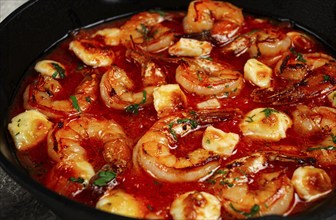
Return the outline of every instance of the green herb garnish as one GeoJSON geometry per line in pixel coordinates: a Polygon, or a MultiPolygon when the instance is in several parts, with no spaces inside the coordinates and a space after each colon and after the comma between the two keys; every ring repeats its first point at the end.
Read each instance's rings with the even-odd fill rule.
{"type": "Polygon", "coordinates": [[[274,109],[270,108],[266,108],[262,111],[261,112],[265,113],[265,117],[267,118],[268,117],[274,112],[276,112],[277,114],[278,111],[274,109]]]}
{"type": "Polygon", "coordinates": [[[253,117],[255,117],[255,115],[251,115],[253,116],[247,116],[247,119],[245,121],[249,123],[254,122],[253,117]]]}
{"type": "Polygon", "coordinates": [[[148,11],[151,13],[156,13],[163,17],[166,15],[166,12],[163,11],[159,9],[152,9],[148,11]]]}
{"type": "Polygon", "coordinates": [[[306,150],[309,152],[319,150],[336,150],[336,147],[334,146],[319,146],[321,147],[309,148],[306,150]]]}
{"type": "Polygon", "coordinates": [[[72,95],[71,97],[70,95],[70,98],[72,102],[73,107],[79,112],[81,112],[81,110],[79,106],[78,101],[76,97],[77,96],[72,95]]]}
{"type": "Polygon", "coordinates": [[[56,63],[51,63],[51,64],[55,69],[56,70],[52,75],[53,78],[57,78],[58,75],[61,79],[63,79],[65,78],[65,71],[61,66],[56,63]]]}
{"type": "Polygon", "coordinates": [[[230,207],[236,212],[243,215],[248,218],[251,218],[255,216],[260,210],[260,206],[256,204],[250,209],[250,212],[245,212],[237,209],[231,204],[233,203],[230,203],[230,207]]]}
{"type": "Polygon", "coordinates": [[[100,177],[96,179],[93,184],[97,186],[103,186],[107,185],[107,183],[114,179],[116,177],[116,173],[115,173],[111,171],[102,171],[98,173],[98,177],[100,177]]]}
{"type": "Polygon", "coordinates": [[[147,97],[147,93],[144,89],[143,91],[143,97],[141,102],[137,104],[133,104],[126,107],[125,110],[126,112],[134,114],[138,114],[141,103],[142,104],[146,103],[147,97]]]}
{"type": "Polygon", "coordinates": [[[148,41],[151,37],[149,36],[150,32],[150,31],[146,25],[142,23],[140,25],[140,29],[136,29],[143,37],[145,41],[148,41]]]}
{"type": "Polygon", "coordinates": [[[329,75],[324,74],[323,77],[323,82],[329,82],[331,79],[329,75]]]}
{"type": "Polygon", "coordinates": [[[196,128],[199,124],[198,121],[187,118],[182,118],[184,119],[179,119],[178,118],[177,123],[180,124],[186,123],[190,125],[192,129],[196,128]]]}
{"type": "Polygon", "coordinates": [[[297,52],[292,46],[290,49],[290,50],[293,55],[296,56],[296,59],[301,62],[306,62],[306,60],[304,59],[302,54],[297,52]]]}
{"type": "Polygon", "coordinates": [[[335,143],[336,145],[336,136],[332,133],[331,132],[331,136],[333,143],[335,143]]]}
{"type": "Polygon", "coordinates": [[[68,180],[72,182],[81,183],[85,182],[83,181],[85,180],[81,177],[76,178],[74,177],[70,177],[68,180]]]}

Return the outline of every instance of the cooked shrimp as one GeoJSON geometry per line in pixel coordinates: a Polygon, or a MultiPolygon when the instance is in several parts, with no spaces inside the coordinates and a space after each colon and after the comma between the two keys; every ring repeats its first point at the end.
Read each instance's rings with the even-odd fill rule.
{"type": "Polygon", "coordinates": [[[298,82],[304,79],[308,75],[309,71],[312,71],[330,62],[334,62],[335,59],[326,54],[320,53],[313,53],[303,54],[296,52],[294,48],[291,48],[291,53],[286,53],[283,57],[276,65],[274,71],[277,76],[281,78],[289,81],[289,83],[298,82]]]}
{"type": "Polygon", "coordinates": [[[236,218],[248,218],[276,214],[283,214],[287,212],[291,206],[294,198],[294,188],[289,178],[288,178],[283,170],[268,172],[262,171],[267,168],[269,162],[277,158],[278,154],[276,154],[270,153],[257,153],[233,161],[226,165],[224,169],[217,170],[214,175],[207,182],[213,184],[214,195],[219,197],[225,210],[236,218]],[[249,186],[253,183],[253,187],[249,186]]]}
{"type": "Polygon", "coordinates": [[[98,86],[99,81],[98,77],[94,74],[86,76],[83,80],[77,87],[72,95],[68,99],[60,100],[56,99],[57,94],[61,93],[63,90],[61,83],[61,81],[65,76],[66,74],[64,69],[60,69],[60,66],[54,65],[54,67],[50,69],[48,75],[45,73],[41,74],[38,79],[31,84],[27,86],[23,96],[25,109],[34,109],[38,110],[46,115],[51,118],[57,118],[71,115],[76,114],[83,112],[88,111],[97,98],[98,86]]]}
{"type": "Polygon", "coordinates": [[[153,92],[156,87],[166,83],[165,78],[165,74],[164,70],[155,63],[142,57],[143,56],[134,51],[130,52],[130,56],[140,64],[141,64],[141,72],[144,90],[140,92],[133,92],[134,86],[135,86],[132,80],[128,77],[126,72],[122,69],[116,66],[112,66],[109,71],[104,74],[100,83],[100,91],[101,97],[107,107],[117,109],[124,109],[129,106],[142,104],[143,105],[149,104],[153,102],[153,92]]]}
{"type": "Polygon", "coordinates": [[[100,42],[93,39],[81,39],[79,40],[73,40],[69,45],[69,49],[74,52],[75,55],[84,63],[89,66],[96,67],[102,67],[111,65],[114,62],[115,56],[114,52],[104,44],[100,42]]]}
{"type": "Polygon", "coordinates": [[[115,46],[119,45],[120,43],[120,32],[121,32],[119,28],[107,28],[97,31],[94,35],[93,33],[92,37],[100,36],[99,37],[103,38],[104,41],[106,45],[115,46]]]}
{"type": "Polygon", "coordinates": [[[251,95],[253,97],[253,101],[259,103],[268,103],[274,105],[280,105],[297,103],[302,101],[308,99],[329,94],[336,89],[336,83],[335,79],[336,75],[336,64],[334,61],[330,61],[322,66],[312,70],[303,79],[298,82],[292,83],[286,86],[277,88],[257,89],[254,90],[251,95]]]}
{"type": "Polygon", "coordinates": [[[157,121],[145,134],[138,142],[135,147],[133,153],[133,162],[138,170],[141,167],[155,178],[163,181],[172,182],[196,181],[206,176],[220,165],[220,155],[201,147],[196,149],[182,157],[174,155],[170,150],[174,149],[178,150],[187,148],[183,146],[178,146],[178,139],[190,133],[200,134],[197,130],[200,128],[199,123],[206,125],[219,121],[228,120],[234,117],[240,117],[240,113],[234,110],[229,111],[205,111],[190,115],[190,114],[182,112],[177,114],[165,117],[157,121]]]}
{"type": "Polygon", "coordinates": [[[285,34],[290,38],[292,42],[292,46],[296,48],[298,48],[302,50],[307,50],[312,49],[315,44],[313,39],[309,36],[306,34],[302,32],[294,31],[292,31],[285,34]]]}
{"type": "Polygon", "coordinates": [[[320,134],[328,135],[332,133],[332,131],[336,131],[336,109],[330,107],[320,106],[311,108],[305,105],[298,105],[296,109],[292,114],[293,116],[293,129],[300,135],[305,136],[322,135],[320,134]]]}
{"type": "Polygon", "coordinates": [[[322,166],[326,167],[335,166],[336,164],[336,141],[335,136],[336,132],[335,130],[328,136],[327,136],[321,141],[315,144],[311,145],[308,146],[306,150],[308,155],[316,159],[318,163],[322,166]]]}
{"type": "Polygon", "coordinates": [[[211,31],[212,36],[219,42],[222,43],[228,42],[230,40],[237,34],[244,21],[244,18],[241,9],[227,2],[214,1],[204,0],[194,0],[189,5],[187,14],[183,21],[183,25],[185,33],[196,33],[204,31],[211,31]]]}
{"type": "Polygon", "coordinates": [[[189,92],[194,93],[201,96],[211,96],[226,97],[230,97],[238,95],[241,90],[243,86],[243,78],[242,74],[237,71],[232,70],[232,69],[228,64],[226,65],[207,60],[207,59],[196,58],[194,59],[183,59],[181,63],[176,70],[176,80],[183,88],[189,92]]]}
{"type": "Polygon", "coordinates": [[[121,43],[125,46],[129,48],[134,44],[135,44],[144,50],[150,52],[159,52],[168,48],[173,43],[174,39],[174,33],[167,27],[161,24],[165,19],[165,17],[158,13],[153,12],[142,12],[133,16],[122,26],[120,28],[121,31],[120,36],[121,43]]]}
{"type": "Polygon", "coordinates": [[[288,51],[291,45],[291,41],[289,37],[285,34],[276,29],[267,29],[263,30],[252,31],[241,35],[234,40],[229,44],[223,47],[222,51],[225,53],[233,52],[236,56],[240,56],[246,52],[248,52],[251,57],[268,58],[264,61],[268,61],[267,65],[269,65],[280,59],[285,51],[288,51]]]}
{"type": "MultiPolygon", "coordinates": [[[[86,150],[82,145],[83,143],[91,140],[96,141],[102,145],[102,155],[107,163],[109,163],[121,169],[126,168],[129,164],[131,156],[131,152],[130,147],[132,142],[125,134],[121,126],[111,119],[101,119],[90,116],[82,116],[72,120],[70,119],[66,120],[49,132],[48,137],[48,154],[53,160],[58,162],[67,160],[78,157],[82,158],[86,158],[86,150]]],[[[93,147],[99,147],[98,145],[93,147]]]]}

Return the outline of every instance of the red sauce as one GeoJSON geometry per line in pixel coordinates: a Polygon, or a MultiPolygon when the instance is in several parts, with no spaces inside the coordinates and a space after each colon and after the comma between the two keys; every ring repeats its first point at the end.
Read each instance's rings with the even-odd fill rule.
{"type": "MultiPolygon", "coordinates": [[[[211,183],[207,182],[173,183],[164,182],[157,180],[145,172],[137,173],[131,168],[117,175],[118,187],[143,202],[150,212],[160,212],[161,217],[170,218],[169,209],[171,204],[176,197],[186,192],[195,190],[200,191],[212,192],[211,183]]],[[[96,202],[102,194],[93,187],[83,189],[81,184],[68,181],[73,174],[71,170],[56,167],[57,163],[48,157],[46,140],[31,149],[23,152],[18,150],[17,154],[22,164],[37,181],[51,189],[72,199],[91,206],[95,206],[96,202]]],[[[239,134],[240,140],[235,149],[235,153],[221,162],[224,168],[227,163],[241,157],[257,152],[268,151],[283,151],[276,146],[294,146],[298,157],[313,143],[318,142],[323,137],[299,137],[293,128],[286,130],[287,137],[277,142],[244,138],[239,126],[240,119],[235,119],[216,123],[216,127],[226,132],[233,132],[239,134]]],[[[69,37],[42,58],[61,62],[65,67],[68,76],[62,81],[63,91],[56,96],[55,100],[69,97],[87,73],[95,72],[99,78],[108,70],[104,67],[92,68],[85,65],[68,49],[69,42],[75,38],[83,38],[103,27],[120,26],[123,22],[108,24],[88,30],[83,30],[79,34],[69,37]]],[[[156,112],[152,104],[141,107],[138,114],[133,114],[120,110],[107,109],[100,97],[88,113],[114,120],[122,126],[128,136],[136,143],[158,119],[156,112]]],[[[239,108],[244,114],[257,107],[270,107],[266,104],[253,102],[250,95],[257,87],[246,81],[242,90],[238,96],[234,97],[219,99],[223,108],[239,108]]],[[[112,49],[117,56],[113,64],[125,70],[129,77],[136,82],[135,91],[141,91],[143,87],[141,80],[141,67],[125,57],[126,49],[122,46],[108,46],[107,50],[112,49]]],[[[239,34],[243,35],[257,30],[273,28],[284,34],[294,29],[290,24],[277,22],[270,20],[265,20],[261,22],[252,16],[246,16],[244,24],[239,34]]],[[[173,154],[180,158],[189,152],[201,147],[202,134],[205,128],[204,127],[195,132],[179,139],[176,149],[170,151],[173,154]]],[[[223,54],[220,48],[214,48],[210,55],[213,61],[229,64],[233,69],[243,73],[244,65],[249,58],[248,52],[238,57],[231,53],[223,54]]],[[[87,152],[88,162],[92,164],[96,172],[106,164],[102,155],[102,141],[94,140],[83,140],[82,146],[87,152]]],[[[266,171],[275,172],[283,169],[289,177],[300,164],[284,162],[270,162],[266,171]]],[[[36,72],[32,68],[29,72],[29,77],[22,85],[22,90],[13,109],[11,117],[24,110],[20,102],[25,86],[38,79],[36,72]]],[[[182,16],[176,16],[173,20],[164,22],[165,26],[173,29],[178,35],[183,33],[182,16]]],[[[167,83],[176,83],[175,76],[175,70],[178,64],[162,61],[156,61],[160,64],[164,64],[168,74],[167,83]]],[[[196,104],[207,98],[186,92],[190,109],[196,109],[196,104]]],[[[303,104],[331,106],[324,96],[302,101],[303,104]]],[[[297,53],[324,51],[322,46],[315,42],[309,49],[296,48],[297,53]]],[[[314,204],[299,201],[294,204],[293,214],[301,211],[314,204]]],[[[327,167],[321,167],[331,176],[333,187],[335,187],[336,177],[335,165],[327,167]]],[[[296,104],[290,105],[276,106],[277,110],[290,114],[296,108],[296,104]]],[[[277,79],[272,82],[278,86],[283,86],[284,82],[277,79]]],[[[165,57],[169,56],[166,51],[153,55],[165,57]]],[[[51,119],[55,125],[62,119],[51,119]]],[[[251,184],[251,190],[259,186],[251,184]]],[[[223,216],[230,215],[222,210],[223,216]]]]}

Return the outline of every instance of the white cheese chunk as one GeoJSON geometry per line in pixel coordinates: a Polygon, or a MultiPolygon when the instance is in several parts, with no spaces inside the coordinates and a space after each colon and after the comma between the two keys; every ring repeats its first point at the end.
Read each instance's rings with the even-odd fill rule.
{"type": "Polygon", "coordinates": [[[242,132],[244,136],[247,136],[258,139],[262,139],[270,141],[278,141],[281,139],[286,137],[286,130],[292,126],[292,121],[290,117],[284,113],[283,113],[271,108],[257,108],[247,113],[239,125],[242,132]]]}
{"type": "Polygon", "coordinates": [[[170,55],[175,56],[199,57],[205,57],[209,55],[212,49],[212,44],[206,41],[200,41],[193,39],[181,38],[178,42],[170,47],[169,47],[168,51],[170,55]]]}
{"type": "Polygon", "coordinates": [[[272,69],[261,62],[253,58],[247,61],[244,66],[244,78],[254,84],[262,88],[269,88],[271,85],[272,69]]]}
{"type": "Polygon", "coordinates": [[[15,145],[18,150],[26,150],[37,145],[41,141],[46,137],[48,132],[52,128],[53,123],[47,120],[49,119],[43,114],[38,111],[34,110],[28,110],[12,118],[11,123],[8,124],[8,129],[10,133],[13,138],[15,145]]]}
{"type": "Polygon", "coordinates": [[[214,126],[210,126],[208,127],[207,127],[203,135],[202,142],[202,147],[207,150],[215,153],[220,155],[231,156],[233,152],[236,145],[238,144],[239,140],[239,135],[234,133],[227,133],[219,129],[212,127],[214,126]]]}

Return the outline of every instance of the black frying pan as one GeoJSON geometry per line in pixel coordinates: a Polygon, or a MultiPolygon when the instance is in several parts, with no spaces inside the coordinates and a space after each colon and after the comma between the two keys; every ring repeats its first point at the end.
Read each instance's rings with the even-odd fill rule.
{"type": "MultiPolygon", "coordinates": [[[[15,156],[7,131],[8,117],[8,108],[15,93],[15,89],[26,70],[44,51],[72,30],[84,26],[123,15],[149,9],[157,8],[175,10],[181,9],[186,10],[189,1],[177,0],[71,0],[30,0],[3,21],[0,25],[0,116],[1,125],[0,140],[0,165],[12,178],[37,198],[46,204],[60,217],[66,219],[127,219],[127,218],[106,213],[90,208],[69,200],[55,193],[48,190],[30,178],[26,172],[21,168],[15,156]]],[[[335,54],[336,42],[336,0],[227,0],[238,6],[243,7],[244,11],[258,15],[294,21],[297,26],[309,31],[325,43],[330,51],[335,54]]],[[[331,220],[336,219],[336,196],[334,192],[328,199],[299,215],[288,217],[269,216],[260,219],[266,220],[281,219],[305,219],[315,220],[326,219],[331,220]]]]}

